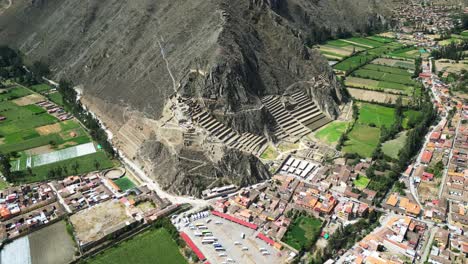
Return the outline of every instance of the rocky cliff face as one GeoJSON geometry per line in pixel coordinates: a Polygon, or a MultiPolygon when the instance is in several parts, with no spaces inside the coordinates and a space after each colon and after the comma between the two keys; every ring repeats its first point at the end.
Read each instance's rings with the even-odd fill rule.
{"type": "Polygon", "coordinates": [[[184,146],[180,143],[169,143],[161,133],[155,138],[142,127],[130,137],[120,130],[128,125],[127,112],[137,112],[142,119],[160,120],[169,97],[176,92],[196,98],[220,120],[240,132],[249,132],[262,135],[271,130],[272,119],[262,107],[259,98],[266,95],[286,93],[292,89],[304,89],[330,117],[336,116],[342,96],[340,87],[327,63],[319,53],[305,47],[304,43],[314,28],[327,28],[331,33],[343,29],[350,31],[361,30],[387,11],[383,1],[367,0],[196,0],[187,1],[161,0],[135,0],[131,1],[109,0],[76,1],[72,0],[18,0],[0,16],[0,44],[7,44],[18,48],[31,60],[42,60],[50,63],[55,79],[64,77],[84,86],[85,97],[96,103],[89,106],[104,119],[122,145],[135,145],[134,150],[127,154],[151,167],[151,161],[162,169],[151,168],[151,173],[171,191],[185,193],[197,193],[214,178],[227,182],[248,183],[266,178],[268,173],[261,163],[253,156],[230,150],[222,150],[223,155],[211,154],[207,151],[184,146]],[[192,168],[189,160],[196,160],[208,165],[192,168]],[[327,80],[326,84],[317,85],[316,79],[320,74],[327,80]],[[187,156],[191,159],[180,159],[187,156]]]}

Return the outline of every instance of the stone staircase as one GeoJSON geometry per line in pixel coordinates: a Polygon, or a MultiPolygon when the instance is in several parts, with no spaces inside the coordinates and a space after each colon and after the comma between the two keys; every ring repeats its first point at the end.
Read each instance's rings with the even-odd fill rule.
{"type": "Polygon", "coordinates": [[[304,92],[300,91],[291,95],[297,103],[296,107],[292,110],[289,111],[291,115],[293,115],[298,121],[311,130],[314,131],[326,124],[332,121],[331,119],[327,117],[313,101],[309,99],[307,95],[304,92]]]}

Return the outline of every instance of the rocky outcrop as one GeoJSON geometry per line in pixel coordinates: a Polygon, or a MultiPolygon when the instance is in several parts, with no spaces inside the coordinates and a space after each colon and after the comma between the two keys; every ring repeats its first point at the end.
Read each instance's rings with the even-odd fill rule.
{"type": "Polygon", "coordinates": [[[326,61],[319,53],[308,48],[303,44],[323,28],[331,32],[362,30],[372,24],[376,17],[385,14],[384,0],[377,6],[373,0],[191,0],[135,0],[131,1],[111,0],[76,1],[72,0],[44,0],[38,1],[16,0],[14,5],[0,16],[0,44],[8,44],[20,49],[31,60],[41,60],[50,64],[55,79],[67,78],[84,87],[84,97],[99,99],[90,107],[105,120],[122,147],[132,138],[138,138],[138,142],[131,142],[131,149],[140,148],[139,155],[152,170],[152,174],[168,189],[175,192],[197,194],[216,179],[216,184],[226,182],[243,184],[265,179],[269,173],[255,157],[231,150],[223,150],[221,156],[210,154],[207,149],[189,148],[162,138],[149,138],[141,132],[149,129],[141,126],[137,129],[124,118],[127,112],[138,113],[146,119],[157,121],[161,119],[169,97],[177,92],[196,99],[222,122],[239,132],[249,132],[259,135],[269,134],[274,121],[261,105],[260,98],[267,95],[279,95],[295,89],[303,89],[330,118],[338,115],[338,106],[343,100],[341,89],[326,61]],[[318,84],[319,75],[326,79],[326,83],[318,84]],[[116,132],[126,126],[126,132],[116,132]],[[120,108],[124,111],[107,111],[120,108]]]}
{"type": "Polygon", "coordinates": [[[184,148],[176,155],[170,152],[161,142],[155,140],[151,140],[144,143],[140,154],[142,158],[149,161],[152,166],[150,170],[157,181],[163,188],[174,193],[196,195],[201,195],[201,191],[208,187],[211,188],[231,184],[242,186],[253,184],[268,179],[270,175],[267,169],[257,158],[250,154],[243,153],[239,151],[231,149],[226,151],[222,159],[217,162],[211,162],[204,152],[189,148],[184,148]]]}

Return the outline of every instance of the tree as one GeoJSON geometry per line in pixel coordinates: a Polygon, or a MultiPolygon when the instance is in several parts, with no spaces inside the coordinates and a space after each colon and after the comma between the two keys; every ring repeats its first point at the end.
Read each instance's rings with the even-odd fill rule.
{"type": "Polygon", "coordinates": [[[7,181],[11,181],[12,179],[11,165],[10,162],[10,155],[5,155],[1,153],[0,154],[0,170],[7,181]]]}
{"type": "Polygon", "coordinates": [[[97,171],[98,169],[99,171],[100,165],[99,161],[95,159],[94,161],[94,165],[97,171]]]}
{"type": "Polygon", "coordinates": [[[76,160],[74,164],[72,164],[72,169],[74,170],[75,174],[78,174],[79,164],[76,160]]]}

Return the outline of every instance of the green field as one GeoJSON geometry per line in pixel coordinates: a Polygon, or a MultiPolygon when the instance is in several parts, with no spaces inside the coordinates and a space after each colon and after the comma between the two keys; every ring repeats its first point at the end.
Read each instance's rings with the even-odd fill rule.
{"type": "Polygon", "coordinates": [[[392,93],[411,95],[413,94],[414,87],[398,83],[384,81],[380,81],[362,78],[356,77],[347,77],[345,80],[345,85],[349,87],[369,89],[371,90],[384,91],[390,92],[393,89],[392,93]]]}
{"type": "Polygon", "coordinates": [[[362,54],[360,52],[360,54],[350,57],[338,63],[333,67],[334,69],[343,71],[347,72],[358,68],[371,61],[377,57],[374,55],[366,54],[368,55],[362,54]]]}
{"type": "Polygon", "coordinates": [[[344,144],[343,151],[349,153],[356,153],[363,157],[370,157],[377,146],[379,141],[380,135],[380,129],[376,127],[371,127],[367,125],[356,123],[353,128],[348,134],[348,140],[344,144]]]}
{"type": "Polygon", "coordinates": [[[56,93],[52,93],[48,95],[49,100],[50,100],[58,105],[62,106],[64,105],[63,101],[63,97],[62,96],[59,92],[54,92],[56,93]]]}
{"type": "Polygon", "coordinates": [[[383,43],[389,43],[394,42],[394,39],[389,38],[385,37],[377,36],[369,36],[371,37],[366,37],[371,40],[376,41],[383,43]]]}
{"type": "Polygon", "coordinates": [[[358,175],[357,179],[353,181],[354,186],[357,188],[362,190],[362,189],[366,188],[370,181],[370,179],[365,176],[361,175],[358,175]]]}
{"type": "Polygon", "coordinates": [[[310,249],[318,238],[320,234],[321,230],[322,222],[318,219],[312,217],[304,216],[298,216],[293,220],[283,238],[283,242],[289,245],[298,250],[305,249],[310,249]]]}
{"type": "Polygon", "coordinates": [[[0,93],[0,101],[4,101],[16,99],[30,94],[32,93],[29,90],[22,87],[13,87],[15,88],[11,88],[4,92],[0,93]]]}
{"type": "Polygon", "coordinates": [[[384,126],[389,127],[395,122],[395,108],[387,107],[375,104],[365,103],[361,103],[359,106],[359,116],[358,121],[359,123],[368,125],[373,124],[379,128],[384,126]]]}
{"type": "Polygon", "coordinates": [[[365,47],[369,47],[374,48],[379,47],[384,45],[383,43],[369,39],[370,38],[354,37],[353,38],[345,39],[348,41],[352,41],[350,42],[356,43],[365,47]]]}
{"type": "Polygon", "coordinates": [[[23,143],[26,141],[40,136],[34,129],[34,128],[45,125],[52,124],[58,122],[56,118],[48,114],[41,108],[35,105],[19,106],[9,101],[2,101],[0,104],[0,115],[6,117],[6,120],[0,122],[0,135],[4,138],[0,148],[7,144],[23,143]]]}
{"type": "Polygon", "coordinates": [[[395,139],[387,141],[382,144],[382,150],[385,155],[394,159],[398,159],[398,155],[400,150],[404,145],[406,141],[407,136],[407,132],[400,132],[395,139]]]}
{"type": "Polygon", "coordinates": [[[329,144],[333,144],[337,143],[342,134],[345,132],[347,124],[349,124],[347,122],[335,121],[331,123],[330,123],[323,127],[315,133],[315,137],[324,142],[329,144]]]}
{"type": "Polygon", "coordinates": [[[125,264],[129,263],[148,264],[164,264],[168,263],[173,264],[177,264],[188,263],[181,254],[177,245],[172,239],[167,231],[161,228],[161,229],[147,231],[104,251],[86,261],[85,263],[92,264],[125,264]]]}
{"type": "Polygon", "coordinates": [[[50,90],[52,88],[48,85],[44,84],[37,84],[39,85],[34,85],[29,88],[34,91],[39,93],[50,90]]]}
{"type": "Polygon", "coordinates": [[[412,80],[411,76],[407,75],[403,75],[390,73],[382,71],[370,70],[363,67],[357,70],[352,73],[353,76],[362,78],[375,80],[401,84],[411,86],[416,85],[415,81],[412,80]]]}
{"type": "Polygon", "coordinates": [[[124,191],[134,188],[136,185],[127,177],[125,176],[113,181],[115,182],[114,183],[120,188],[122,192],[126,192],[124,191]]]}
{"type": "Polygon", "coordinates": [[[409,48],[405,48],[397,50],[396,50],[388,54],[390,57],[399,58],[410,59],[414,59],[420,56],[422,56],[422,54],[428,54],[426,53],[421,53],[417,48],[413,47],[407,47],[409,48]]]}
{"type": "Polygon", "coordinates": [[[62,178],[66,176],[86,173],[97,170],[101,170],[110,168],[114,166],[114,164],[107,156],[105,152],[99,151],[98,152],[91,154],[62,161],[41,166],[32,168],[32,176],[26,170],[24,173],[24,177],[15,179],[14,181],[23,183],[26,182],[34,182],[47,180],[55,178],[62,178]],[[57,172],[59,169],[61,173],[49,174],[52,170],[57,172]],[[100,164],[96,169],[95,162],[96,161],[100,164]],[[75,171],[74,167],[77,163],[78,165],[75,171]]]}
{"type": "Polygon", "coordinates": [[[375,64],[368,64],[364,66],[360,69],[372,70],[375,71],[388,73],[401,75],[410,77],[413,75],[412,72],[408,71],[407,69],[403,69],[395,67],[388,66],[375,64]]]}

